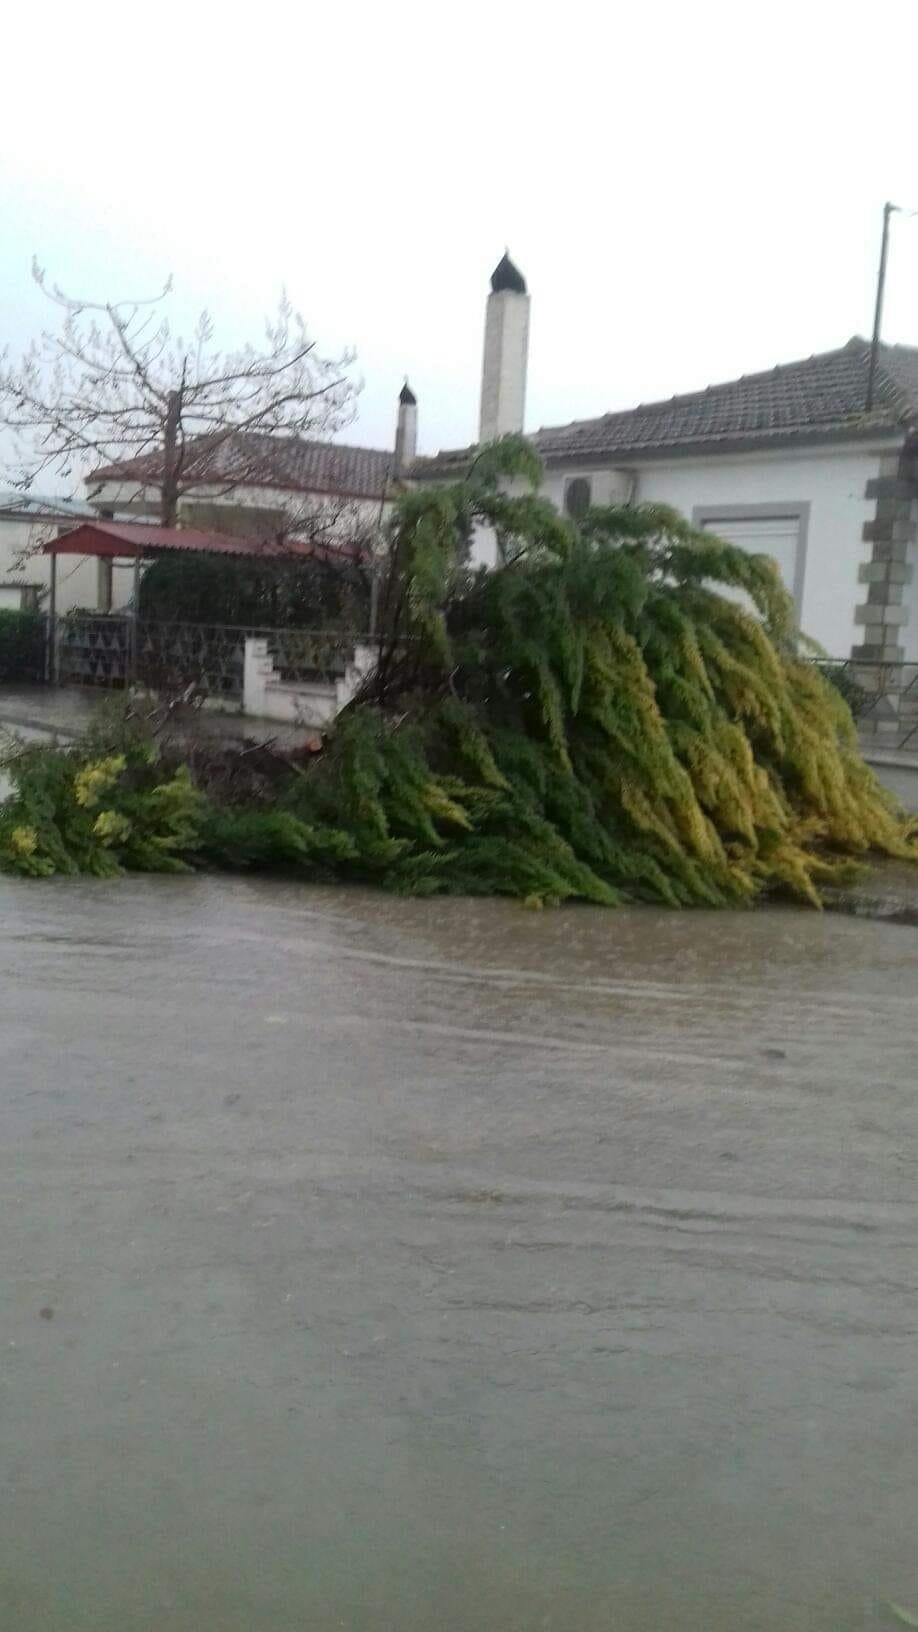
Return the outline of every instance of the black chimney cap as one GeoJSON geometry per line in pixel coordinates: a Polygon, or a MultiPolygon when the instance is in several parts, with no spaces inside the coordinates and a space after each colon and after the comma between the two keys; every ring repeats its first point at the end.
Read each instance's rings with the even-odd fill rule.
{"type": "Polygon", "coordinates": [[[491,275],[491,287],[493,292],[511,291],[523,294],[527,292],[526,282],[523,276],[510,258],[509,253],[505,251],[504,255],[491,275]]]}
{"type": "Polygon", "coordinates": [[[399,395],[399,402],[403,405],[416,405],[417,400],[406,379],[399,395]]]}

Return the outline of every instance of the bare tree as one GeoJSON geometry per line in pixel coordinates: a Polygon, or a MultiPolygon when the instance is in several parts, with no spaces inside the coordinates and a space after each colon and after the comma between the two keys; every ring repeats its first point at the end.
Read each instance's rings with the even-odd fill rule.
{"type": "Polygon", "coordinates": [[[214,347],[212,319],[203,312],[189,341],[173,335],[163,309],[172,281],[153,299],[102,303],[72,298],[57,286],[48,287],[44,271],[33,262],[33,277],[49,300],[63,315],[57,331],[45,330],[17,365],[0,358],[0,422],[16,436],[18,484],[27,488],[41,472],[52,470],[64,478],[91,475],[157,493],[161,523],[174,525],[181,495],[205,482],[226,493],[264,475],[265,437],[284,438],[330,433],[346,423],[355,390],[348,376],[350,353],[333,360],[319,355],[302,318],[282,295],[275,318],[267,322],[264,345],[223,353],[214,347]]]}

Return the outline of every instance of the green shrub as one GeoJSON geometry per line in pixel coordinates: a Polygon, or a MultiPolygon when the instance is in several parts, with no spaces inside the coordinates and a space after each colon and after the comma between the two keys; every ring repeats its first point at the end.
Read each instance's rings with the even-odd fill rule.
{"type": "Polygon", "coordinates": [[[13,790],[0,807],[0,869],[29,876],[49,876],[56,873],[115,876],[126,870],[173,872],[185,870],[196,848],[204,803],[185,766],[171,771],[160,764],[151,744],[138,737],[121,752],[102,754],[92,748],[67,749],[41,744],[17,745],[5,758],[2,766],[13,790]]]}
{"type": "Polygon", "coordinates": [[[189,553],[159,556],[145,571],[140,586],[140,611],[143,619],[264,628],[309,628],[340,626],[365,630],[369,614],[369,582],[361,563],[344,557],[332,567],[318,560],[277,561],[189,553]]]}
{"type": "Polygon", "coordinates": [[[36,682],[44,679],[45,655],[45,619],[39,612],[0,609],[0,682],[36,682]]]}

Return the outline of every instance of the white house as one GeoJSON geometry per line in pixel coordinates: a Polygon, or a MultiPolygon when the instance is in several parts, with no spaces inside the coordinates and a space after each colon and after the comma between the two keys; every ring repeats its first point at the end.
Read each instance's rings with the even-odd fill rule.
{"type": "MultiPolygon", "coordinates": [[[[186,451],[178,518],[181,527],[271,541],[281,536],[333,545],[343,543],[371,550],[391,505],[396,487],[416,456],[417,402],[406,380],[399,395],[395,447],[383,450],[253,432],[238,432],[215,447],[203,436],[186,451]]],[[[96,517],[157,521],[162,455],[154,451],[139,458],[95,469],[87,480],[87,498],[96,517]]],[[[118,594],[102,571],[98,608],[109,611],[118,594]]]]}
{"type": "MultiPolygon", "coordinates": [[[[237,432],[213,448],[203,436],[186,454],[179,508],[180,525],[254,537],[304,531],[340,536],[376,526],[388,500],[388,489],[398,472],[413,461],[416,450],[416,403],[407,381],[400,394],[395,449],[377,449],[257,432],[237,432]]],[[[87,498],[97,515],[118,511],[123,518],[158,520],[161,453],[153,452],[136,459],[98,468],[87,479],[87,498]]]]}
{"type": "MultiPolygon", "coordinates": [[[[46,609],[50,583],[50,560],[42,551],[43,545],[56,536],[69,531],[83,519],[96,514],[88,504],[74,500],[28,496],[10,490],[0,493],[0,608],[17,610],[46,609]]],[[[58,584],[58,607],[63,614],[77,607],[90,607],[97,605],[98,569],[95,560],[76,559],[60,577],[58,584]]]]}
{"type": "MultiPolygon", "coordinates": [[[[536,432],[530,437],[545,463],[543,492],[573,517],[592,503],[656,501],[672,505],[688,518],[749,550],[773,555],[796,602],[802,628],[832,656],[918,661],[918,589],[912,573],[918,526],[918,348],[884,345],[879,350],[872,409],[866,409],[870,345],[858,336],[836,350],[693,393],[536,432]]],[[[530,298],[522,275],[506,255],[492,274],[485,326],[479,441],[523,430],[530,298]]],[[[414,481],[447,481],[469,468],[476,446],[415,460],[410,472],[414,481]]],[[[481,538],[478,556],[493,559],[494,539],[481,538]]]]}

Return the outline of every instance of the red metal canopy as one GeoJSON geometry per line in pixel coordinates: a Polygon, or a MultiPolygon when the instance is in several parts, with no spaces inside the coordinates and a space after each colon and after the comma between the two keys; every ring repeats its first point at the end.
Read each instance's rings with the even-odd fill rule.
{"type": "Polygon", "coordinates": [[[146,523],[124,523],[99,520],[84,523],[43,545],[43,553],[55,556],[65,554],[110,558],[138,558],[164,551],[179,551],[267,559],[317,556],[331,561],[338,557],[355,558],[360,552],[353,544],[345,542],[334,546],[303,541],[258,540],[184,528],[168,528],[146,523]]]}

